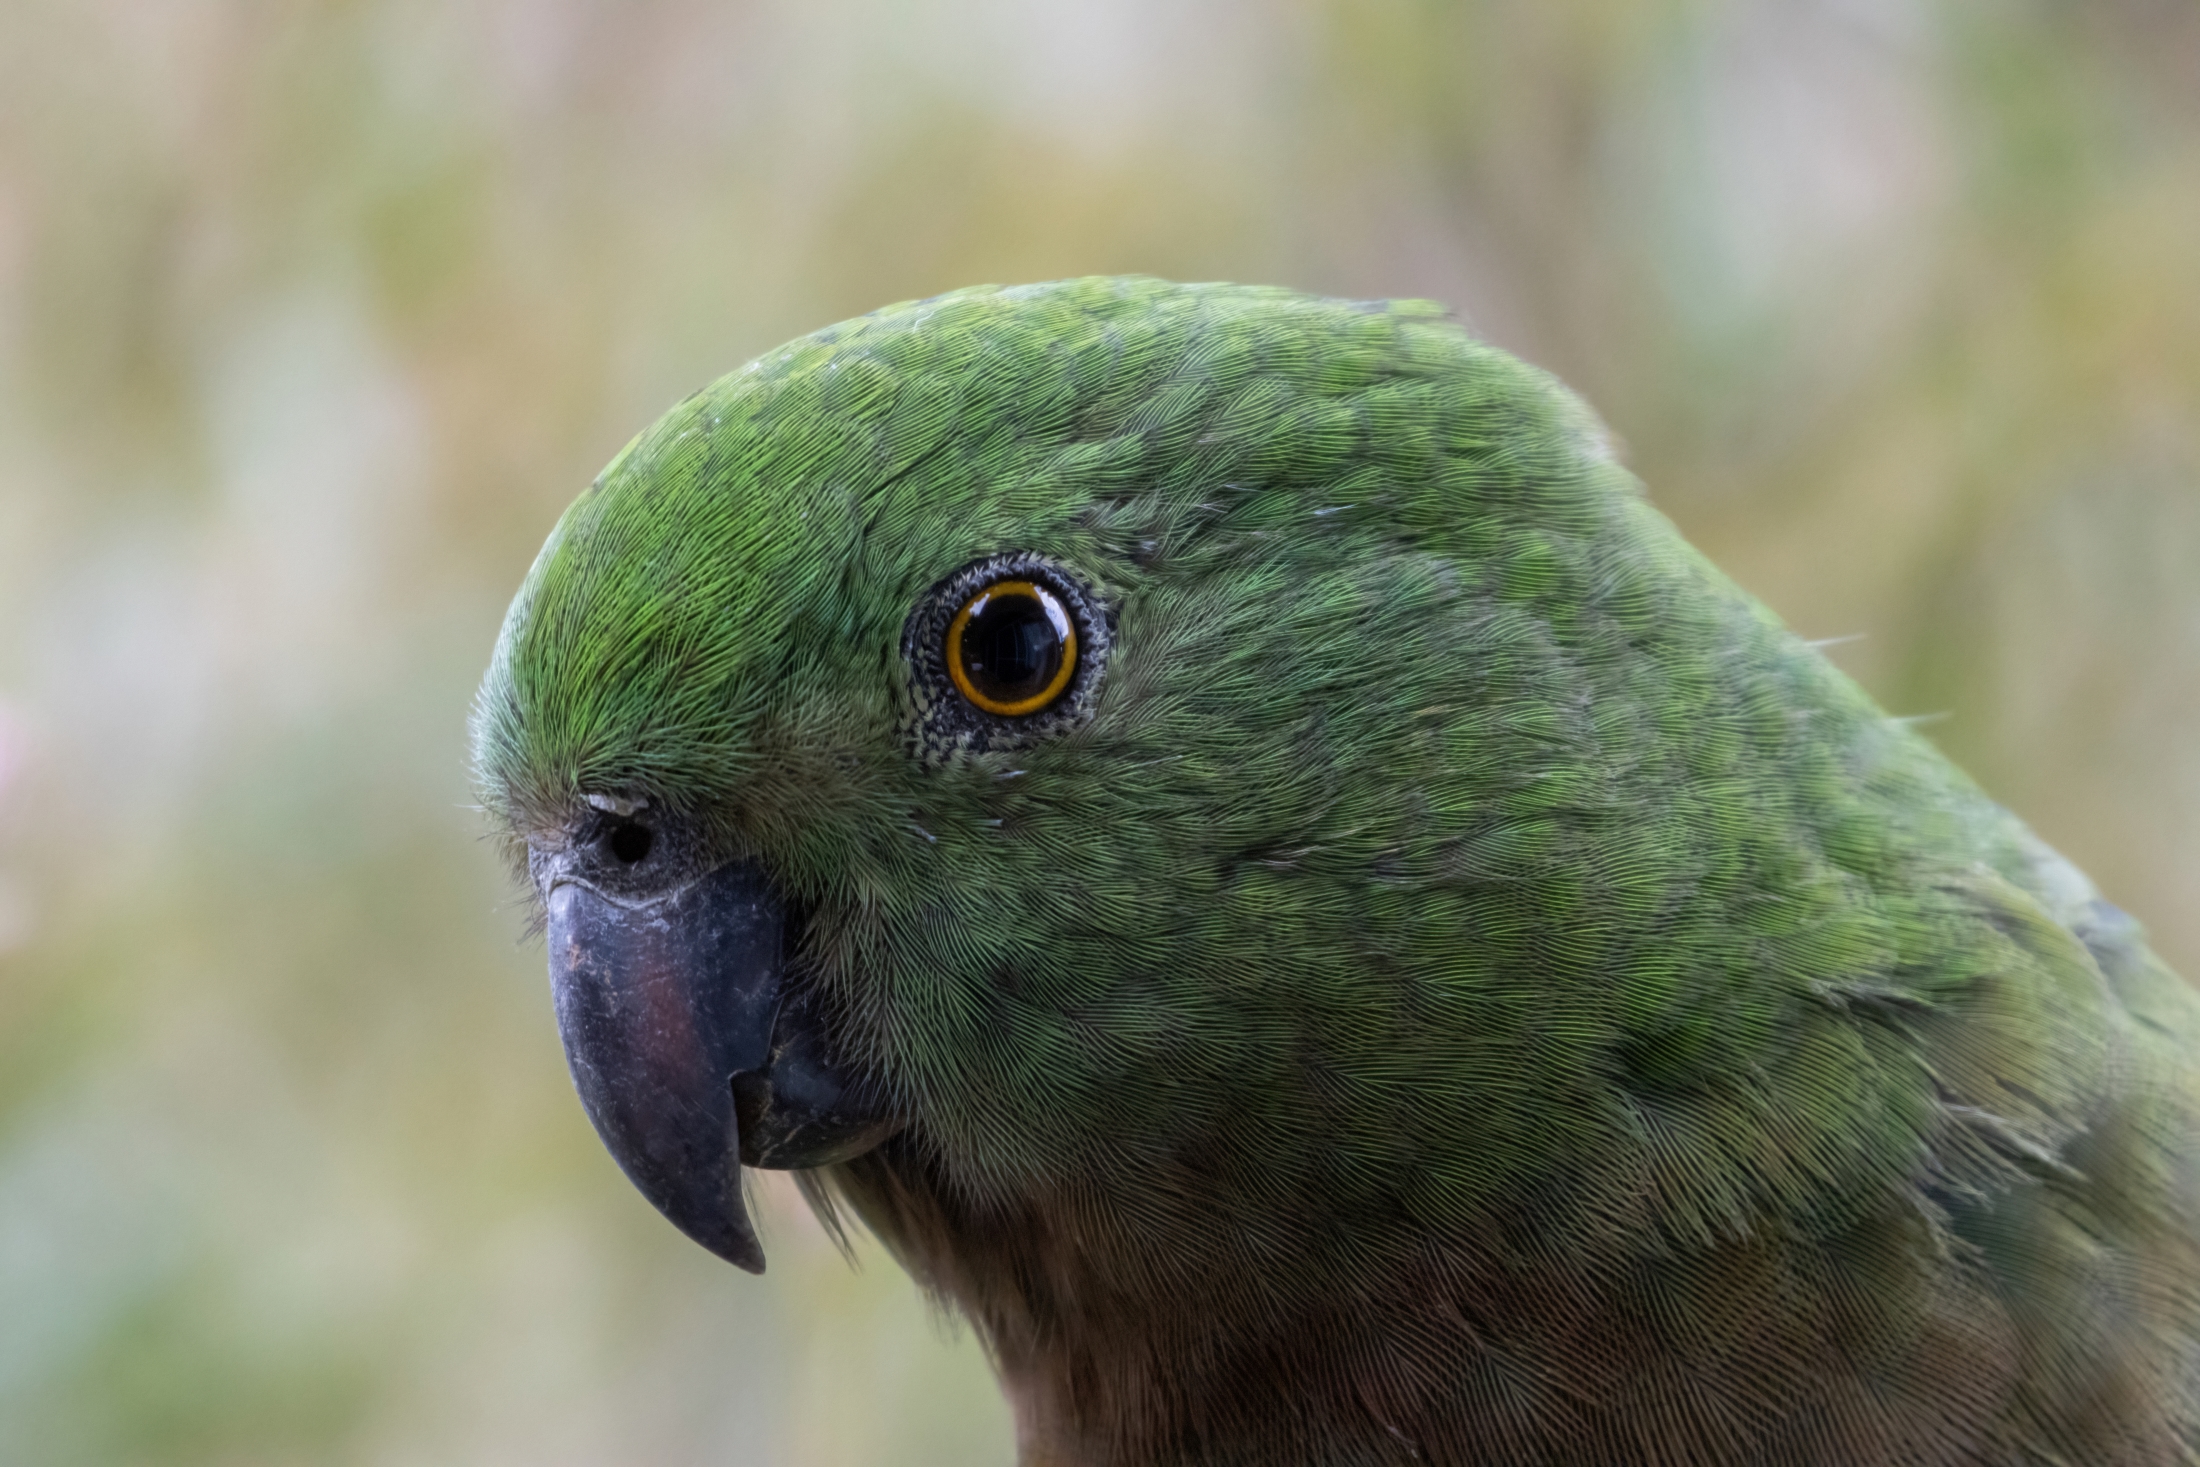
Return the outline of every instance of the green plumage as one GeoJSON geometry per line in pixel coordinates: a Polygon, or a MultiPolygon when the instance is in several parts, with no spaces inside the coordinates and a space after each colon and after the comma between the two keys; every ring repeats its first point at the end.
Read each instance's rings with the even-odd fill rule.
{"type": "Polygon", "coordinates": [[[845,1204],[976,1325],[998,1362],[1031,1463],[2128,1464],[2200,1461],[2193,997],[2077,872],[1687,546],[1612,457],[1593,418],[1559,386],[1418,303],[1339,303],[1273,290],[1092,278],[901,304],[792,343],[693,396],[629,446],[560,521],[514,604],[476,710],[477,769],[489,809],[518,840],[554,841],[590,793],[645,799],[689,822],[713,857],[753,857],[808,915],[799,971],[828,1000],[838,1040],[911,1122],[880,1150],[805,1178],[820,1207],[845,1204]],[[1050,556],[1107,602],[1115,635],[1088,719],[1023,747],[918,757],[901,638],[913,606],[959,566],[1007,550],[1050,556]]]}

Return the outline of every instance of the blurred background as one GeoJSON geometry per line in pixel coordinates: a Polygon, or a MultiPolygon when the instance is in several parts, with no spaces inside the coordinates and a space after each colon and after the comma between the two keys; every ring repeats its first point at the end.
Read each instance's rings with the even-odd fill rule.
{"type": "Polygon", "coordinates": [[[10,0],[0,8],[0,1463],[1006,1464],[1011,1438],[981,1356],[871,1245],[851,1272],[778,1185],[764,1189],[769,1276],[740,1276],[676,1236],[616,1173],[571,1094],[527,917],[468,809],[464,714],[506,602],[559,510],[629,436],[690,389],[799,331],[955,285],[1126,270],[1449,301],[1485,336],[1563,375],[1605,414],[1659,504],[1726,567],[1834,655],[1898,714],[1943,715],[1932,735],[2149,925],[2172,963],[2200,976],[2200,15],[2192,0],[754,0],[10,0]]]}

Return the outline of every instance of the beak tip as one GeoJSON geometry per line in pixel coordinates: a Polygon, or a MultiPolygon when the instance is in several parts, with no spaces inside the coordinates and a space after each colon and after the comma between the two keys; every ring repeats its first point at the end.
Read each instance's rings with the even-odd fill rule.
{"type": "Polygon", "coordinates": [[[754,1275],[765,1272],[765,1256],[742,1194],[742,1169],[732,1155],[727,1155],[720,1181],[714,1185],[684,1186],[659,1174],[640,1178],[628,1173],[648,1200],[685,1236],[712,1254],[754,1275]]]}
{"type": "Polygon", "coordinates": [[[737,1203],[730,1212],[669,1206],[652,1198],[661,1212],[688,1238],[712,1254],[753,1275],[765,1272],[764,1252],[751,1224],[737,1203]]]}
{"type": "Polygon", "coordinates": [[[710,1247],[710,1251],[729,1263],[753,1275],[763,1275],[766,1270],[766,1261],[762,1249],[754,1239],[745,1237],[727,1246],[710,1247]]]}

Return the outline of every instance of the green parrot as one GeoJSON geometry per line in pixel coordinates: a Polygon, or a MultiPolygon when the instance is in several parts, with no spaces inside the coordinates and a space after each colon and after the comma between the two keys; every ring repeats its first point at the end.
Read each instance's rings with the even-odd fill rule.
{"type": "Polygon", "coordinates": [[[2194,996],[2078,872],[1694,551],[1648,503],[1589,412],[1553,379],[1476,340],[1430,303],[1329,301],[1277,289],[1099,277],[898,304],[790,343],[698,392],[633,441],[560,519],[509,610],[472,721],[478,785],[543,906],[554,997],[576,1089],[628,1177],[688,1235],[744,1268],[764,1264],[741,1198],[742,1165],[788,1168],[830,1228],[855,1218],[982,1337],[1013,1408],[1023,1462],[1068,1467],[1444,1464],[2093,1467],[2200,1462],[2200,1280],[2194,996]]]}

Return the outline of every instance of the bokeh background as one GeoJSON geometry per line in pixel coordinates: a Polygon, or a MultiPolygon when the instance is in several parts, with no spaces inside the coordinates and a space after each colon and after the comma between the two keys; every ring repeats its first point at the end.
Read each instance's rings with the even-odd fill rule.
{"type": "Polygon", "coordinates": [[[751,1281],[681,1241],[616,1174],[570,1093],[526,916],[468,808],[464,713],[506,601],[556,514],[627,437],[691,388],[803,329],[945,287],[1109,270],[1275,282],[1336,294],[1431,296],[1588,394],[1667,513],[1788,619],[1903,715],[1942,716],[1932,735],[2147,922],[2173,963],[2200,975],[2200,14],[2187,0],[769,0],[9,0],[0,7],[0,1463],[1006,1463],[1011,1440],[980,1355],[870,1246],[850,1271],[778,1185],[764,1188],[771,1273],[751,1281]]]}

